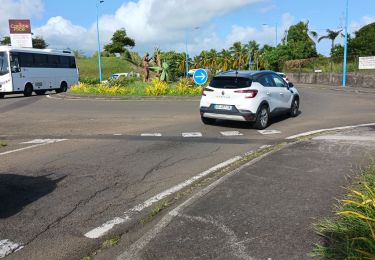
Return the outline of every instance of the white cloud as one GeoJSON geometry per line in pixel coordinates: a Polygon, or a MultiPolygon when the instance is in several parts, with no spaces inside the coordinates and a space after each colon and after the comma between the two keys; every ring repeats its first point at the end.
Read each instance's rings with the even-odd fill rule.
{"type": "MultiPolygon", "coordinates": [[[[236,25],[232,26],[232,30],[230,34],[226,37],[226,45],[229,46],[234,42],[239,41],[245,43],[251,40],[255,40],[262,45],[264,44],[275,45],[276,29],[276,23],[273,25],[264,25],[260,31],[254,27],[242,27],[236,25]]],[[[288,13],[283,13],[282,18],[281,25],[279,22],[277,28],[278,40],[278,44],[284,36],[284,32],[293,24],[294,19],[295,18],[288,13]]]]}
{"type": "Polygon", "coordinates": [[[72,24],[69,20],[67,20],[60,16],[56,16],[58,17],[53,17],[48,20],[47,24],[34,30],[34,35],[43,37],[49,45],[54,48],[67,48],[67,47],[86,50],[91,50],[95,49],[96,43],[96,31],[72,24]]]}
{"type": "MultiPolygon", "coordinates": [[[[109,42],[113,32],[121,28],[126,28],[128,35],[136,40],[136,46],[135,50],[142,51],[158,46],[162,48],[173,48],[177,50],[184,50],[185,33],[193,29],[195,27],[200,26],[205,28],[209,27],[208,23],[214,18],[231,12],[240,8],[260,2],[264,2],[266,0],[203,0],[192,3],[190,0],[140,0],[136,2],[132,1],[126,2],[112,15],[107,15],[100,17],[99,24],[100,24],[101,44],[109,42]]],[[[88,29],[74,24],[62,17],[53,17],[43,26],[34,30],[38,34],[42,35],[51,48],[71,47],[69,48],[80,49],[89,52],[96,50],[96,23],[93,23],[88,29]]],[[[193,44],[197,42],[195,37],[189,36],[189,48],[197,49],[193,44]]],[[[205,37],[205,42],[212,38],[215,32],[205,30],[209,37],[205,37]]],[[[194,35],[201,34],[199,32],[194,35]]]]}
{"type": "Polygon", "coordinates": [[[353,33],[357,31],[364,26],[369,24],[375,22],[375,17],[368,16],[364,16],[359,20],[361,21],[355,21],[351,22],[348,29],[349,29],[349,33],[353,33]]]}
{"type": "Polygon", "coordinates": [[[277,7],[277,5],[275,4],[271,4],[269,5],[268,5],[260,9],[260,13],[263,14],[269,13],[270,12],[276,9],[277,7]]]}
{"type": "Polygon", "coordinates": [[[33,17],[40,18],[44,10],[44,8],[42,0],[0,0],[0,7],[1,11],[0,18],[0,36],[9,35],[9,31],[8,20],[11,19],[29,19],[33,17]]]}

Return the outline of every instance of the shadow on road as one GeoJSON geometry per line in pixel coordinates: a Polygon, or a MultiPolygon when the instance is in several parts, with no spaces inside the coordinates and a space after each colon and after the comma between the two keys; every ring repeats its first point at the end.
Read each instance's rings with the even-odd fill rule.
{"type": "MultiPolygon", "coordinates": [[[[227,120],[216,120],[216,121],[213,125],[229,128],[244,129],[254,129],[251,122],[230,121],[227,120]]],[[[287,120],[291,117],[288,115],[279,115],[271,118],[270,117],[269,126],[267,127],[271,127],[274,124],[278,123],[285,120],[287,120]]],[[[302,111],[300,111],[299,110],[298,115],[299,117],[302,113],[302,111]]]]}
{"type": "Polygon", "coordinates": [[[0,218],[7,218],[19,212],[26,206],[31,203],[52,192],[57,187],[57,183],[64,179],[65,177],[60,178],[56,180],[52,180],[45,176],[35,177],[10,174],[0,174],[0,218]]]}

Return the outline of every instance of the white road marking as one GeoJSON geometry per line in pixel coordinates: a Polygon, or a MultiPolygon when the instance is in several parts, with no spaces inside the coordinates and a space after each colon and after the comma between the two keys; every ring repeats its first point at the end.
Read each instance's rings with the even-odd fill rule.
{"type": "Polygon", "coordinates": [[[258,130],[258,132],[264,135],[268,135],[279,134],[281,133],[281,131],[275,130],[258,130]]]}
{"type": "Polygon", "coordinates": [[[271,145],[263,145],[258,149],[265,149],[271,147],[271,145]]]}
{"type": "Polygon", "coordinates": [[[24,142],[20,143],[22,144],[47,144],[60,142],[68,140],[66,139],[35,139],[30,141],[24,142]]]}
{"type": "Polygon", "coordinates": [[[115,136],[122,136],[124,134],[112,134],[115,136]]]}
{"type": "Polygon", "coordinates": [[[323,136],[319,136],[312,139],[315,140],[334,140],[351,141],[375,141],[375,136],[351,136],[333,135],[327,135],[323,136]]]}
{"type": "Polygon", "coordinates": [[[0,156],[9,154],[13,153],[27,150],[32,149],[37,147],[42,146],[49,144],[60,142],[68,140],[69,139],[36,139],[31,141],[20,143],[23,144],[35,144],[33,145],[17,149],[4,152],[0,153],[0,156]],[[43,142],[41,141],[44,140],[43,142]]]}
{"type": "Polygon", "coordinates": [[[361,127],[371,126],[375,126],[375,123],[369,123],[367,124],[363,124],[348,126],[339,127],[323,129],[316,130],[310,131],[303,133],[287,137],[286,139],[289,140],[298,138],[308,136],[310,135],[319,133],[328,131],[343,130],[356,128],[361,127]]]}
{"type": "Polygon", "coordinates": [[[200,132],[188,132],[186,133],[182,133],[182,137],[185,138],[201,137],[202,137],[202,133],[200,132]]]}
{"type": "Polygon", "coordinates": [[[144,137],[160,137],[163,135],[160,133],[142,133],[141,136],[144,137]]]}
{"type": "Polygon", "coordinates": [[[23,248],[23,246],[17,243],[15,243],[7,239],[3,239],[5,240],[0,240],[0,258],[3,258],[10,254],[19,250],[23,248]]]}
{"type": "Polygon", "coordinates": [[[193,177],[154,196],[142,203],[132,208],[125,212],[123,216],[115,218],[109,221],[98,227],[93,229],[85,234],[85,237],[93,239],[98,238],[104,235],[116,225],[123,223],[130,220],[132,215],[143,210],[148,207],[161,200],[174,193],[179,191],[184,188],[190,185],[196,181],[220,169],[224,168],[229,165],[243,158],[242,156],[237,156],[233,158],[219,164],[193,177]]]}
{"type": "Polygon", "coordinates": [[[243,134],[241,132],[237,131],[222,131],[224,132],[219,132],[224,136],[243,136],[243,134]]]}
{"type": "Polygon", "coordinates": [[[116,225],[123,223],[131,219],[127,216],[123,217],[118,217],[105,223],[99,227],[96,228],[86,233],[85,236],[88,238],[94,239],[99,237],[106,233],[110,230],[116,225]]]}

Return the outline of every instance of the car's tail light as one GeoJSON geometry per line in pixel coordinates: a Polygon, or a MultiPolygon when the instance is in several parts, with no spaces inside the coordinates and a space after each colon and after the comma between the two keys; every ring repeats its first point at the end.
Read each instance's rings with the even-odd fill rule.
{"type": "Polygon", "coordinates": [[[206,96],[206,93],[204,92],[212,92],[215,90],[208,88],[204,88],[202,94],[202,96],[206,96]]]}
{"type": "Polygon", "coordinates": [[[235,93],[243,93],[248,94],[244,97],[247,98],[252,98],[256,97],[256,96],[258,92],[257,90],[237,90],[239,91],[235,91],[235,93]]]}

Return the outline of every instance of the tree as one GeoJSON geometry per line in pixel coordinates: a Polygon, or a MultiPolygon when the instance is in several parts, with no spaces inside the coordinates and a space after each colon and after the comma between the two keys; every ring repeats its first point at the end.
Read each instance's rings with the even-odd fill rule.
{"type": "Polygon", "coordinates": [[[311,35],[314,39],[318,35],[314,32],[310,32],[308,27],[309,23],[302,21],[294,25],[289,28],[287,40],[287,46],[292,50],[290,59],[304,59],[319,56],[317,55],[316,46],[314,40],[309,36],[311,35]]]}
{"type": "Polygon", "coordinates": [[[258,57],[259,45],[256,41],[252,40],[254,41],[249,41],[249,43],[245,45],[246,48],[249,54],[249,69],[251,69],[251,67],[250,62],[254,63],[257,62],[258,64],[258,57]]]}
{"type": "Polygon", "coordinates": [[[127,36],[126,31],[123,27],[122,29],[116,30],[111,39],[111,43],[104,46],[104,50],[112,54],[117,53],[123,54],[127,50],[126,47],[135,47],[135,40],[127,36]]]}
{"type": "Polygon", "coordinates": [[[359,31],[355,32],[355,37],[350,41],[349,42],[349,55],[366,56],[370,56],[375,55],[375,46],[374,42],[375,36],[375,21],[374,23],[366,25],[367,26],[362,27],[359,31]]]}
{"type": "Polygon", "coordinates": [[[231,54],[229,50],[224,49],[220,52],[219,57],[219,59],[220,69],[224,71],[228,71],[231,67],[233,63],[231,54]]]}
{"type": "Polygon", "coordinates": [[[76,58],[81,59],[85,58],[84,52],[81,50],[75,49],[77,50],[74,50],[72,51],[75,57],[76,58]]]}
{"type": "Polygon", "coordinates": [[[335,39],[339,36],[342,31],[342,30],[335,31],[328,29],[326,30],[327,34],[327,35],[322,36],[318,39],[318,43],[319,42],[324,39],[328,39],[331,40],[331,52],[335,45],[334,46],[335,39]]]}
{"type": "Polygon", "coordinates": [[[32,39],[32,44],[33,48],[42,49],[44,49],[48,47],[48,45],[42,37],[38,36],[32,39]]]}
{"type": "Polygon", "coordinates": [[[10,45],[11,44],[11,40],[9,36],[4,36],[2,40],[0,42],[1,45],[10,45]]]}
{"type": "Polygon", "coordinates": [[[240,43],[242,42],[235,42],[231,48],[229,49],[233,57],[233,67],[236,69],[241,70],[247,62],[248,58],[248,54],[246,48],[240,43]]]}

